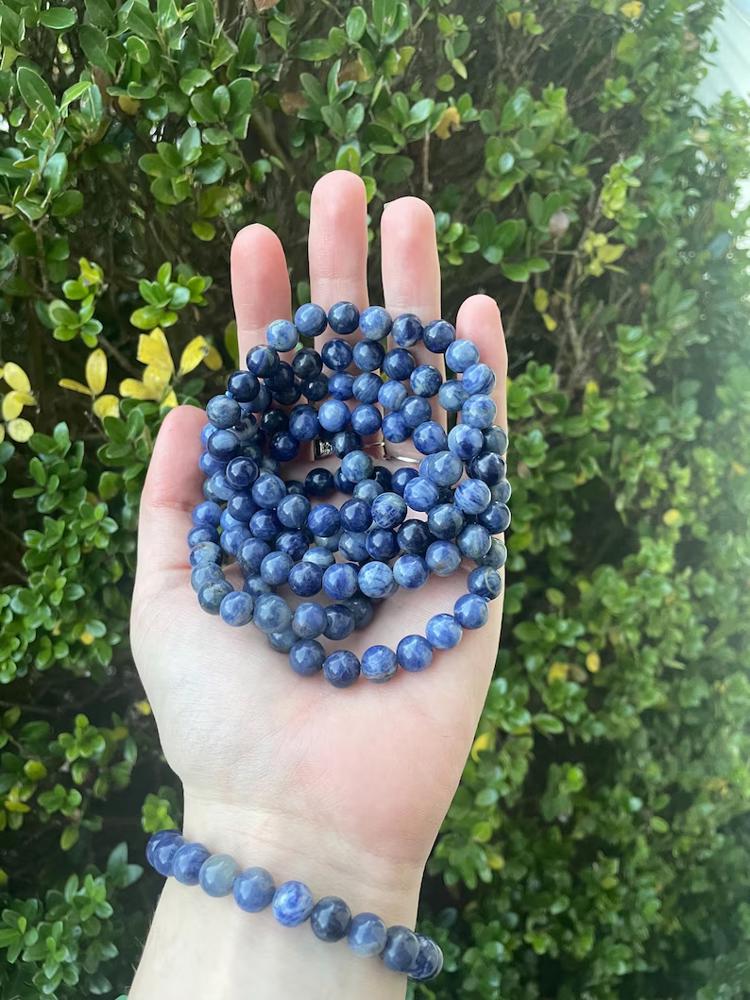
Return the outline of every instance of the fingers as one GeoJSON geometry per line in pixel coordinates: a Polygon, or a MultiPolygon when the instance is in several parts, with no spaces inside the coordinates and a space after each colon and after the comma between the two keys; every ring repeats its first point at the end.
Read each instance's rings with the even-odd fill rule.
{"type": "Polygon", "coordinates": [[[245,368],[245,357],[250,347],[265,341],[265,329],[273,320],[291,318],[291,291],[286,259],[282,245],[275,233],[263,225],[255,224],[244,228],[236,236],[231,249],[231,285],[237,326],[240,367],[245,368]]]}
{"type": "Polygon", "coordinates": [[[187,547],[186,536],[191,524],[190,513],[192,507],[203,499],[201,485],[203,477],[198,465],[201,449],[200,433],[206,419],[203,411],[193,406],[182,406],[174,409],[167,415],[158,434],[141,498],[139,521],[136,589],[149,590],[163,588],[166,574],[175,569],[184,574],[187,561],[187,547]]]}
{"type": "MultiPolygon", "coordinates": [[[[394,318],[403,313],[415,313],[424,324],[440,318],[440,268],[437,249],[434,214],[425,201],[412,197],[404,197],[386,205],[381,222],[381,244],[382,276],[386,308],[394,318]]],[[[441,355],[432,353],[423,344],[410,349],[418,364],[432,364],[445,374],[444,361],[441,355]]],[[[398,455],[418,455],[410,442],[393,446],[398,455]]],[[[433,399],[433,418],[445,426],[445,414],[433,399]]]]}
{"type": "Polygon", "coordinates": [[[479,350],[480,360],[492,368],[496,376],[496,383],[492,396],[497,408],[496,424],[507,430],[507,353],[500,311],[495,300],[485,294],[478,294],[466,299],[459,310],[456,322],[457,337],[473,341],[479,350]]]}

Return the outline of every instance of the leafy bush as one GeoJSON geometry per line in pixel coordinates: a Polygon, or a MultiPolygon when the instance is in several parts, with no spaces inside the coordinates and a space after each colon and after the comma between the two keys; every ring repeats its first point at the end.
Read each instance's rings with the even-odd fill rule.
{"type": "Polygon", "coordinates": [[[206,398],[237,354],[227,291],[227,252],[233,231],[249,220],[266,220],[288,238],[298,299],[307,295],[301,234],[314,179],[335,166],[362,173],[375,220],[384,201],[409,190],[435,205],[448,308],[479,286],[503,305],[511,358],[509,395],[515,499],[504,642],[485,711],[462,784],[431,858],[421,914],[446,946],[446,973],[423,998],[744,998],[750,981],[750,679],[747,668],[750,373],[745,309],[750,286],[736,194],[750,136],[749,108],[728,97],[708,110],[695,105],[691,91],[704,73],[718,0],[556,0],[387,0],[221,4],[203,0],[85,0],[51,7],[41,0],[1,0],[0,5],[0,299],[3,434],[0,457],[3,496],[0,667],[0,816],[3,996],[23,998],[113,996],[124,990],[158,886],[138,866],[147,832],[179,822],[178,804],[126,644],[138,496],[159,420],[176,401],[206,398]]]}

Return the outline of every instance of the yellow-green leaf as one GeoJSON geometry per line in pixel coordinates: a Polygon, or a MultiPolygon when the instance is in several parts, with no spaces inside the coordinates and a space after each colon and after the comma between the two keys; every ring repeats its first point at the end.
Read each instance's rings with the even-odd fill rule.
{"type": "Polygon", "coordinates": [[[15,390],[29,392],[31,388],[30,382],[24,370],[17,364],[13,362],[7,362],[2,369],[2,377],[10,388],[15,390]]]}
{"type": "Polygon", "coordinates": [[[87,396],[91,396],[91,392],[88,387],[77,381],[72,379],[63,378],[58,381],[58,385],[63,388],[83,394],[87,396]]]}
{"type": "Polygon", "coordinates": [[[105,353],[101,348],[97,348],[90,353],[86,363],[85,373],[87,382],[93,395],[97,396],[101,394],[105,386],[107,375],[107,358],[105,353]]]}
{"type": "Polygon", "coordinates": [[[15,442],[22,443],[28,441],[34,432],[33,427],[29,421],[23,418],[18,418],[8,422],[7,427],[8,434],[15,442]]]}
{"type": "Polygon", "coordinates": [[[117,417],[119,414],[119,401],[116,395],[110,394],[104,394],[95,400],[92,407],[95,415],[101,420],[107,417],[117,417]]]}

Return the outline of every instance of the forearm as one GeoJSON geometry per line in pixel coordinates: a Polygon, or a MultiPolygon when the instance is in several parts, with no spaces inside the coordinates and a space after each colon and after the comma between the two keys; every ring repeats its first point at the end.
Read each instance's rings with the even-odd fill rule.
{"type": "MultiPolygon", "coordinates": [[[[331,944],[316,939],[307,921],[296,928],[283,927],[275,920],[270,907],[259,913],[242,912],[231,897],[211,898],[197,886],[185,886],[169,878],[162,893],[130,995],[130,1000],[248,1000],[269,1000],[289,996],[304,996],[310,1000],[328,1000],[332,996],[355,997],[359,1000],[404,1000],[407,978],[391,971],[378,959],[356,956],[343,941],[331,944]]],[[[209,805],[186,805],[185,837],[205,844],[211,851],[231,854],[242,868],[260,864],[273,873],[276,883],[295,877],[308,884],[314,896],[339,895],[350,905],[353,914],[363,911],[377,912],[387,923],[414,927],[421,872],[409,866],[391,864],[387,859],[362,856],[336,839],[335,832],[305,827],[297,822],[233,810],[227,813],[209,805]]]]}

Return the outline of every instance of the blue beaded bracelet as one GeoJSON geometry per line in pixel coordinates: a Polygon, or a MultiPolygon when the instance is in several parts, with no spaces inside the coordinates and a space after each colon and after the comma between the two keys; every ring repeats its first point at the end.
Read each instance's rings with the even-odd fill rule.
{"type": "Polygon", "coordinates": [[[496,407],[491,395],[497,378],[471,341],[457,338],[454,326],[442,319],[423,326],[415,315],[405,314],[392,319],[384,308],[374,305],[360,312],[351,302],[339,302],[327,312],[313,303],[299,307],[293,321],[276,320],[267,327],[267,342],[248,351],[247,369],[230,374],[226,392],[208,401],[199,466],[204,474],[204,501],[194,507],[189,535],[191,580],[202,608],[236,627],[254,623],[300,676],[322,673],[334,687],[349,687],[361,674],[375,683],[387,681],[398,671],[419,672],[431,663],[434,651],[455,648],[465,629],[480,629],[488,619],[488,602],[500,595],[506,548],[499,537],[510,525],[510,486],[506,477],[507,432],[495,424],[496,407]],[[424,635],[403,635],[394,647],[370,646],[360,658],[346,649],[328,653],[320,639],[341,640],[372,622],[377,606],[399,590],[423,587],[431,575],[450,576],[467,560],[476,567],[468,575],[468,590],[449,611],[436,614],[426,623],[424,635]],[[374,462],[364,438],[379,432],[390,445],[410,440],[423,459],[393,471],[374,462]],[[333,456],[341,460],[337,470],[316,464],[303,481],[283,478],[283,468],[311,441],[317,457],[333,456]],[[443,358],[455,377],[445,380],[437,366],[417,362],[410,349],[420,344],[443,358]],[[432,400],[459,420],[448,433],[432,418],[432,400]],[[232,587],[221,566],[233,559],[245,579],[241,591],[232,587]],[[300,338],[317,336],[328,328],[336,335],[320,351],[301,344],[300,338]],[[349,497],[340,507],[326,500],[335,492],[349,497]],[[362,338],[352,346],[345,338],[359,328],[362,338]],[[380,342],[388,336],[393,346],[386,350],[380,342]],[[289,362],[279,352],[293,352],[289,362]]]}
{"type": "Polygon", "coordinates": [[[253,867],[242,870],[228,854],[212,854],[201,844],[187,841],[177,830],[163,830],[152,835],[146,849],[146,860],[162,876],[173,877],[182,884],[190,886],[199,885],[209,896],[220,897],[232,895],[239,909],[251,913],[259,912],[270,906],[276,920],[285,927],[294,927],[309,921],[314,935],[324,942],[336,942],[345,938],[354,954],[365,957],[379,956],[387,967],[417,981],[433,980],[442,970],[443,954],[436,942],[401,925],[386,926],[380,917],[367,911],[354,916],[344,900],[336,896],[326,896],[315,901],[310,889],[302,882],[291,880],[276,886],[270,873],[262,867],[253,867]]]}

